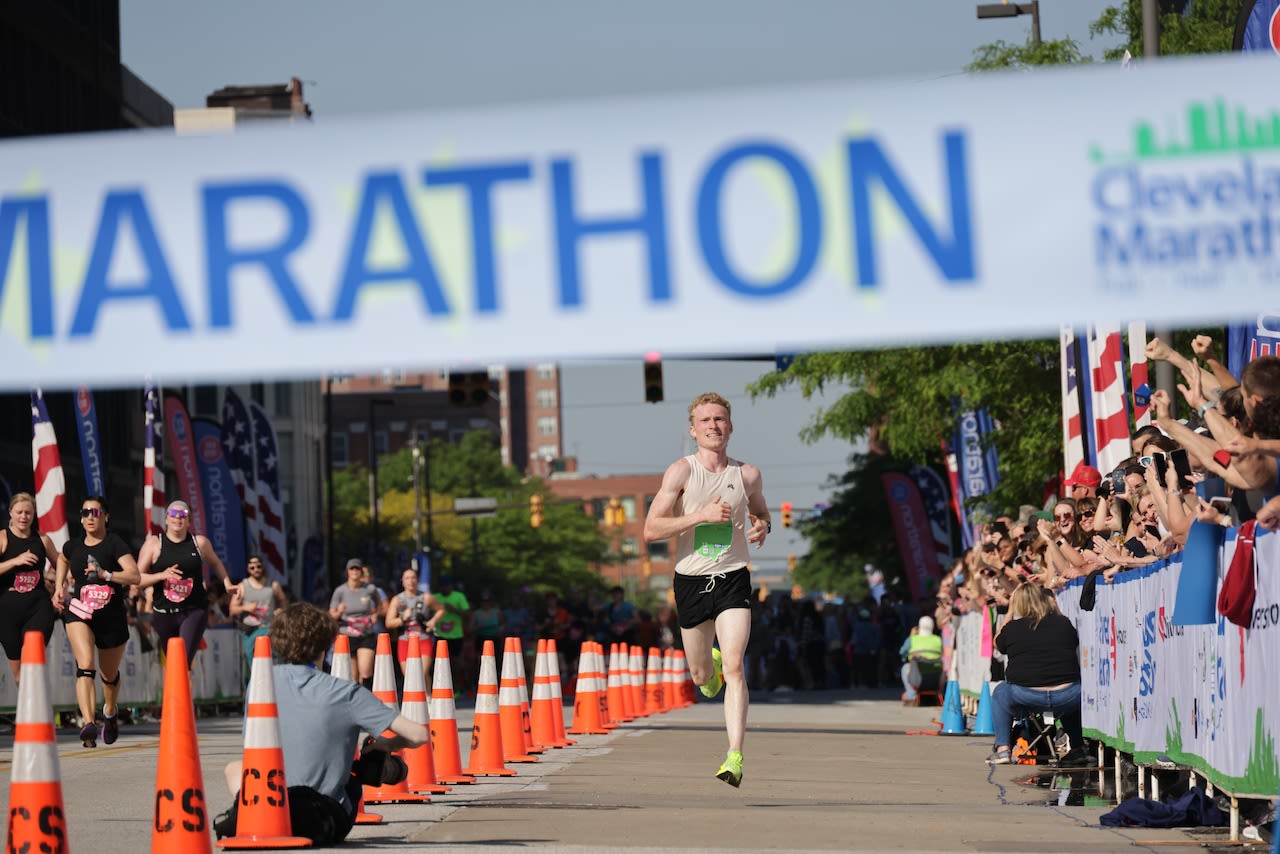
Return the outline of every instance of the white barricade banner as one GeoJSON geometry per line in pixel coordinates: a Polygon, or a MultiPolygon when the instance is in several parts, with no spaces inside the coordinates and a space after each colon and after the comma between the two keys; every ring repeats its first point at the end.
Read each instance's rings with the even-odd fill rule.
{"type": "MultiPolygon", "coordinates": [[[[232,702],[242,699],[242,634],[234,627],[209,627],[204,636],[207,647],[196,654],[192,669],[192,699],[198,703],[232,702]]],[[[120,670],[121,678],[119,700],[121,706],[152,706],[162,704],[164,678],[157,649],[143,650],[136,627],[131,628],[120,670]]],[[[75,692],[75,661],[62,624],[58,621],[55,625],[46,658],[53,707],[74,711],[78,707],[75,692]]],[[[16,707],[17,693],[8,667],[0,669],[0,709],[12,710],[16,707]]],[[[97,688],[100,703],[102,690],[100,683],[97,688]]]]}
{"type": "Polygon", "coordinates": [[[1280,101],[1270,56],[1232,56],[1155,62],[1129,74],[1115,64],[904,83],[824,84],[346,119],[193,138],[158,130],[0,141],[0,389],[136,384],[143,378],[186,384],[262,377],[374,372],[387,367],[629,356],[781,352],[988,337],[1054,336],[1062,326],[1131,319],[1204,325],[1273,304],[1280,263],[1272,218],[1280,187],[1280,101]]]}
{"type": "MultiPolygon", "coordinates": [[[[1171,621],[1182,564],[1180,559],[1119,575],[1112,584],[1097,583],[1095,609],[1084,612],[1078,607],[1082,581],[1075,581],[1058,596],[1061,609],[1076,622],[1081,644],[1083,720],[1086,733],[1135,756],[1140,763],[1163,758],[1195,768],[1230,793],[1271,797],[1280,786],[1277,741],[1280,731],[1280,617],[1280,536],[1264,532],[1257,540],[1257,588],[1251,627],[1240,627],[1219,616],[1214,624],[1175,626],[1171,621]]],[[[1222,548],[1222,567],[1229,567],[1236,540],[1231,532],[1222,548]]]]}
{"type": "Polygon", "coordinates": [[[989,677],[989,660],[981,654],[982,625],[984,618],[982,613],[969,612],[952,619],[956,626],[955,655],[955,672],[961,693],[978,698],[983,683],[989,677]]]}

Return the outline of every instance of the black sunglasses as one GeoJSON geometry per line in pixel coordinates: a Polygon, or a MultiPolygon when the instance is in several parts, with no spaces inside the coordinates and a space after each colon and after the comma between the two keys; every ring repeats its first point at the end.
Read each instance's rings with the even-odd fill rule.
{"type": "Polygon", "coordinates": [[[104,511],[101,508],[87,507],[81,509],[80,514],[81,518],[97,518],[104,515],[104,511]]]}

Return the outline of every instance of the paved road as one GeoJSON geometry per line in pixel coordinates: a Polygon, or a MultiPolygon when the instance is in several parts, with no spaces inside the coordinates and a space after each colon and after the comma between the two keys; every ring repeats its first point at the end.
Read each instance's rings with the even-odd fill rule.
{"type": "MultiPolygon", "coordinates": [[[[547,753],[539,763],[514,766],[519,776],[458,787],[427,805],[379,806],[385,824],[357,827],[345,847],[423,851],[490,851],[498,847],[545,851],[701,851],[730,848],[736,851],[910,851],[1081,852],[1186,850],[1157,844],[1188,840],[1181,831],[1135,829],[1123,832],[1098,826],[1098,816],[1110,807],[1059,805],[1066,794],[1019,782],[1049,779],[1018,766],[986,767],[987,738],[908,735],[911,730],[933,731],[937,709],[903,709],[893,698],[859,699],[849,692],[774,695],[754,703],[751,710],[743,787],[734,789],[712,777],[724,753],[720,703],[704,703],[622,727],[609,735],[580,737],[576,746],[547,753]]],[[[112,748],[83,749],[72,732],[61,732],[59,753],[71,851],[99,854],[135,854],[149,846],[159,725],[128,726],[112,748]]],[[[201,718],[198,724],[206,790],[213,813],[229,804],[220,769],[242,751],[238,718],[201,718]]],[[[7,802],[12,733],[0,735],[2,794],[7,802]]],[[[459,709],[460,731],[470,734],[470,711],[459,709]]]]}

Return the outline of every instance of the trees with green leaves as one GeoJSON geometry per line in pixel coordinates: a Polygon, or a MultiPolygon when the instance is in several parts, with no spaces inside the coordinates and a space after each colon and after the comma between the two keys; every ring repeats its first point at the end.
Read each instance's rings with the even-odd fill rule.
{"type": "MultiPolygon", "coordinates": [[[[430,499],[422,495],[422,509],[431,506],[431,528],[439,571],[454,572],[475,592],[487,586],[500,596],[523,588],[564,590],[574,586],[589,587],[600,584],[594,565],[604,557],[606,544],[594,519],[585,514],[579,501],[560,502],[551,495],[542,479],[523,480],[516,470],[503,464],[494,436],[485,430],[466,434],[457,445],[436,440],[422,450],[429,470],[430,499]],[[499,507],[494,518],[467,519],[451,512],[456,497],[492,497],[499,507]],[[535,493],[544,496],[544,523],[536,530],[529,525],[529,497],[535,493]]],[[[381,548],[376,562],[396,577],[399,567],[389,566],[396,554],[412,552],[415,541],[414,524],[417,514],[411,448],[378,460],[378,538],[381,548]]],[[[364,553],[372,540],[368,469],[358,464],[333,472],[335,545],[344,557],[364,553]]]]}

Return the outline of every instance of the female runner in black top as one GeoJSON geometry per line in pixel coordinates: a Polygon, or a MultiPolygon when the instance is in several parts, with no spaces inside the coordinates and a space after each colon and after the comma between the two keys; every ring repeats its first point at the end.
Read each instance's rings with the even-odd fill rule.
{"type": "Polygon", "coordinates": [[[189,507],[185,501],[175,500],[167,506],[165,532],[148,538],[139,555],[140,588],[152,588],[152,626],[158,637],[159,649],[166,650],[170,638],[181,636],[185,644],[188,667],[191,666],[208,623],[208,597],[205,585],[203,567],[207,562],[230,593],[237,587],[229,578],[227,570],[204,535],[190,533],[189,507]]]}
{"type": "Polygon", "coordinates": [[[19,683],[21,650],[25,632],[41,631],[47,647],[56,617],[45,579],[46,569],[57,552],[50,538],[36,530],[36,507],[34,497],[27,493],[17,493],[9,500],[10,521],[8,527],[0,532],[0,641],[9,660],[15,686],[19,683]]]}
{"type": "Polygon", "coordinates": [[[104,697],[101,736],[105,744],[112,744],[118,736],[117,704],[120,677],[119,668],[129,636],[126,609],[128,586],[141,581],[137,565],[126,544],[119,536],[107,531],[108,515],[103,497],[91,496],[84,500],[80,511],[84,537],[68,541],[58,559],[53,606],[61,612],[68,640],[76,661],[76,694],[83,724],[80,734],[84,747],[95,747],[99,732],[96,722],[96,699],[94,649],[101,669],[104,697]]]}

